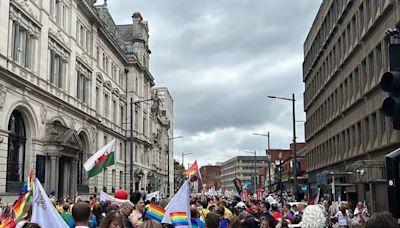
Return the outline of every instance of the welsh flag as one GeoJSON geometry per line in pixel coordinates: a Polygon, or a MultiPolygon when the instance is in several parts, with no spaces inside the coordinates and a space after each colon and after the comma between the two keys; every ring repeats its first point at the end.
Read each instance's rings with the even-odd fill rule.
{"type": "Polygon", "coordinates": [[[115,164],[115,156],[113,151],[111,151],[114,145],[115,141],[115,139],[112,140],[112,141],[105,146],[99,150],[85,162],[84,167],[88,174],[88,178],[95,176],[100,173],[106,168],[114,164],[115,164]]]}
{"type": "Polygon", "coordinates": [[[190,181],[191,182],[195,182],[199,179],[201,179],[201,178],[197,163],[197,160],[195,160],[195,162],[188,168],[190,169],[185,170],[183,174],[187,176],[188,176],[188,177],[190,181]]]}

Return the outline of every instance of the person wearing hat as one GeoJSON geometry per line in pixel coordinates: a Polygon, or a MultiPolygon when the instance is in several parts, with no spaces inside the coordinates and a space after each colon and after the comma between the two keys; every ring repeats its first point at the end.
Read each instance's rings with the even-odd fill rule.
{"type": "Polygon", "coordinates": [[[16,228],[22,228],[25,224],[30,222],[32,214],[32,204],[29,202],[27,202],[24,207],[23,210],[22,217],[21,221],[17,223],[16,228]]]}

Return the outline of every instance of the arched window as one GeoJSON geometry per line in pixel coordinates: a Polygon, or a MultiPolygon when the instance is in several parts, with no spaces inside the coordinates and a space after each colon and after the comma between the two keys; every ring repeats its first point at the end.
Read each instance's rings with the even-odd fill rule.
{"type": "Polygon", "coordinates": [[[9,120],[8,128],[9,132],[8,146],[7,163],[7,175],[6,179],[7,183],[6,192],[18,192],[24,179],[25,152],[26,134],[25,129],[25,125],[23,120],[22,115],[19,111],[13,111],[9,120]]]}

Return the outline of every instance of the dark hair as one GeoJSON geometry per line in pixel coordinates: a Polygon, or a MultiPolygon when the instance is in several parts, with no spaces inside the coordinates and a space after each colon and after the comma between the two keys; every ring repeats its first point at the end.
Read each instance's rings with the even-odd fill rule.
{"type": "Polygon", "coordinates": [[[219,206],[216,211],[216,213],[223,217],[225,213],[225,211],[224,207],[220,206],[219,206]]]}
{"type": "Polygon", "coordinates": [[[205,227],[210,228],[219,228],[220,216],[217,214],[213,212],[209,212],[206,217],[205,220],[205,227]]]}
{"type": "Polygon", "coordinates": [[[34,223],[27,222],[29,223],[25,223],[22,227],[23,228],[40,228],[42,227],[38,224],[34,223]]]}
{"type": "Polygon", "coordinates": [[[201,203],[202,207],[206,209],[208,206],[208,202],[206,201],[202,201],[201,203]]]}
{"type": "Polygon", "coordinates": [[[270,210],[271,206],[269,202],[267,201],[263,202],[262,201],[262,205],[264,205],[268,212],[270,210]]]}
{"type": "Polygon", "coordinates": [[[130,201],[135,205],[139,202],[141,198],[144,200],[144,196],[142,196],[142,195],[139,191],[135,191],[137,192],[132,193],[130,197],[130,201]]]}
{"type": "Polygon", "coordinates": [[[190,213],[191,213],[191,217],[193,218],[197,218],[196,219],[200,217],[200,214],[197,209],[193,208],[191,208],[190,213]]]}
{"type": "Polygon", "coordinates": [[[120,222],[122,228],[123,226],[123,216],[121,212],[117,210],[109,212],[103,220],[100,225],[100,228],[108,228],[112,222],[113,220],[118,219],[120,222]]]}
{"type": "Polygon", "coordinates": [[[384,211],[386,212],[376,213],[366,222],[365,227],[366,228],[397,228],[399,227],[396,220],[392,215],[390,212],[384,211]]]}
{"type": "Polygon", "coordinates": [[[271,207],[273,211],[278,211],[278,206],[276,204],[272,204],[271,207]]]}
{"type": "Polygon", "coordinates": [[[220,204],[225,207],[227,206],[227,204],[226,200],[222,200],[221,199],[220,204]]]}
{"type": "Polygon", "coordinates": [[[81,201],[75,204],[72,209],[72,216],[75,222],[88,222],[90,217],[91,211],[90,205],[88,203],[81,201]]]}

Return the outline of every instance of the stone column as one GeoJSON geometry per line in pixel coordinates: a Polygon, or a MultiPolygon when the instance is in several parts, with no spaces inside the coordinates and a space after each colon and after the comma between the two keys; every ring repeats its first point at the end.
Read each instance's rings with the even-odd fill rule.
{"type": "Polygon", "coordinates": [[[78,160],[77,158],[73,158],[72,160],[71,158],[70,177],[70,182],[69,180],[70,186],[69,184],[70,191],[69,189],[70,196],[73,200],[76,197],[77,193],[77,164],[78,160]]]}
{"type": "Polygon", "coordinates": [[[50,157],[50,171],[51,173],[49,174],[50,178],[50,191],[56,191],[56,195],[58,191],[58,183],[57,185],[58,173],[57,169],[58,163],[57,165],[58,159],[56,158],[58,158],[56,154],[51,154],[50,157]]]}

